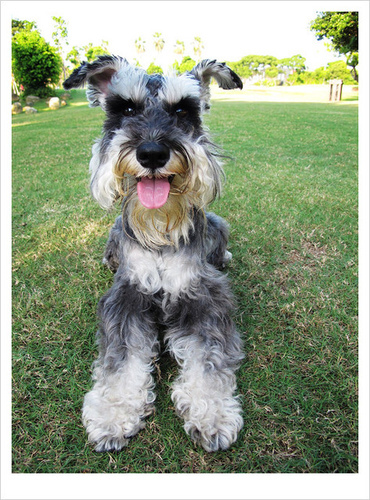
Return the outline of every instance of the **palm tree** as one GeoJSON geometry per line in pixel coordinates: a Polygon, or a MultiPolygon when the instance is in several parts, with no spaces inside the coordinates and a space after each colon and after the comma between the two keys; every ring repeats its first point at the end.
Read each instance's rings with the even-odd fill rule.
{"type": "Polygon", "coordinates": [[[139,37],[139,38],[135,40],[135,47],[138,54],[144,53],[145,51],[145,46],[146,42],[139,37]]]}
{"type": "Polygon", "coordinates": [[[177,40],[175,45],[174,52],[174,53],[182,56],[184,54],[185,50],[185,43],[182,41],[177,40]]]}
{"type": "Polygon", "coordinates": [[[199,37],[194,37],[193,48],[194,53],[197,60],[198,62],[201,58],[201,54],[204,47],[202,39],[199,37]]]}
{"type": "Polygon", "coordinates": [[[159,53],[163,50],[165,42],[163,38],[161,33],[156,32],[153,36],[154,40],[154,44],[155,50],[159,53]]]}

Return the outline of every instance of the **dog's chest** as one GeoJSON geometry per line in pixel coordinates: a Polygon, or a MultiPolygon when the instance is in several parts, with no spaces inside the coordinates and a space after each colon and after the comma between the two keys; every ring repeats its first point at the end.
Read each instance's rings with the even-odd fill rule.
{"type": "Polygon", "coordinates": [[[180,294],[185,295],[192,295],[196,288],[199,282],[200,272],[200,259],[183,250],[175,251],[173,248],[160,251],[147,250],[139,246],[130,247],[129,251],[125,251],[125,266],[127,274],[131,284],[135,284],[142,293],[153,295],[158,292],[162,291],[172,299],[176,299],[180,294]]]}

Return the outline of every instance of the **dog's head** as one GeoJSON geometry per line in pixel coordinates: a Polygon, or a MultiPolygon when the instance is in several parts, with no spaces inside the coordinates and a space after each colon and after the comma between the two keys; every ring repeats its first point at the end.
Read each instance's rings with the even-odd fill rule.
{"type": "Polygon", "coordinates": [[[103,138],[93,146],[93,156],[90,163],[92,194],[104,208],[110,208],[116,199],[125,198],[125,206],[131,217],[133,225],[143,228],[150,219],[156,227],[156,231],[165,235],[161,240],[168,243],[168,236],[174,229],[182,226],[180,233],[184,238],[190,223],[183,225],[190,208],[194,207],[202,209],[212,201],[219,192],[223,172],[214,147],[202,125],[202,114],[210,107],[210,94],[209,85],[212,77],[224,89],[242,88],[242,81],[226,64],[204,59],[188,73],[178,76],[149,75],[140,68],[131,66],[124,58],[113,56],[102,56],[92,63],[82,63],[63,84],[66,90],[87,84],[87,97],[91,106],[100,106],[106,113],[103,138]]]}

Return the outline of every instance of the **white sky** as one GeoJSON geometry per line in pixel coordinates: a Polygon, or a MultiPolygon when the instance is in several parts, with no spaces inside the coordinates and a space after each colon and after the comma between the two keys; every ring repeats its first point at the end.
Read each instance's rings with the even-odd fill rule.
{"type": "Polygon", "coordinates": [[[299,54],[306,58],[306,65],[310,71],[338,59],[338,55],[327,50],[324,41],[319,42],[309,28],[310,22],[316,18],[318,11],[329,10],[355,10],[365,2],[347,1],[227,1],[155,1],[119,1],[61,2],[57,1],[27,2],[20,1],[4,2],[11,17],[35,22],[43,37],[48,41],[52,41],[51,35],[54,29],[53,16],[61,17],[67,21],[69,46],[82,46],[91,42],[95,45],[100,45],[102,40],[108,40],[111,53],[126,57],[131,63],[137,55],[134,44],[135,39],[140,37],[147,42],[147,61],[151,62],[156,55],[152,41],[154,32],[160,32],[166,43],[160,62],[173,62],[174,57],[173,48],[176,40],[185,41],[187,55],[193,56],[191,44],[195,36],[200,36],[205,47],[201,58],[215,58],[221,61],[236,61],[249,54],[270,55],[281,58],[299,54]]]}

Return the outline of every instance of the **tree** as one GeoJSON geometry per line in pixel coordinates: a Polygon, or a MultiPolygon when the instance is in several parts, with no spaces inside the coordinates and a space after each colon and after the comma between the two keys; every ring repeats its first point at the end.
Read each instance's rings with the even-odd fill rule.
{"type": "Polygon", "coordinates": [[[82,59],[80,53],[80,48],[77,46],[75,46],[67,53],[66,58],[67,61],[72,64],[73,69],[74,69],[80,66],[82,62],[82,59]]]}
{"type": "Polygon", "coordinates": [[[153,35],[154,40],[154,44],[155,50],[159,53],[163,50],[165,43],[164,39],[162,38],[162,34],[157,32],[153,35]]]}
{"type": "Polygon", "coordinates": [[[62,58],[63,62],[63,80],[67,79],[66,78],[66,68],[63,56],[64,49],[64,45],[68,46],[69,44],[67,40],[68,35],[67,24],[65,20],[61,17],[57,17],[53,16],[52,19],[56,22],[55,30],[52,34],[53,40],[58,52],[62,58]]]}
{"type": "Polygon", "coordinates": [[[24,87],[26,93],[33,94],[43,97],[51,93],[51,85],[58,83],[60,74],[62,69],[62,60],[56,49],[46,42],[39,32],[35,30],[30,31],[26,30],[21,30],[12,37],[12,69],[16,81],[24,87]]]}
{"type": "Polygon", "coordinates": [[[310,29],[316,32],[316,39],[321,40],[324,38],[328,38],[332,44],[334,49],[340,53],[343,54],[358,52],[358,12],[321,12],[317,18],[311,23],[310,29]]]}
{"type": "Polygon", "coordinates": [[[180,64],[176,61],[173,66],[173,67],[178,73],[182,74],[188,72],[189,72],[193,69],[196,64],[196,63],[191,57],[187,56],[185,56],[180,64]]]}
{"type": "Polygon", "coordinates": [[[277,71],[273,68],[276,68],[279,61],[276,57],[270,56],[249,55],[244,57],[239,61],[235,63],[230,63],[232,64],[231,69],[241,76],[243,78],[249,78],[254,75],[259,75],[261,79],[264,79],[266,75],[272,77],[277,76],[277,71]]]}
{"type": "Polygon", "coordinates": [[[329,63],[326,70],[325,75],[326,81],[337,79],[343,80],[343,83],[349,85],[353,85],[355,82],[351,75],[350,71],[349,71],[345,62],[343,61],[334,61],[336,62],[329,63]]]}
{"type": "Polygon", "coordinates": [[[356,60],[358,65],[358,12],[321,12],[315,20],[311,24],[310,29],[316,33],[316,37],[319,41],[325,38],[329,39],[334,50],[347,56],[347,64],[353,68],[353,75],[358,82],[358,75],[353,65],[356,60]],[[353,54],[357,54],[357,59],[353,58],[353,54]]]}
{"type": "Polygon", "coordinates": [[[202,39],[199,37],[194,37],[193,48],[194,54],[197,60],[200,61],[201,57],[202,49],[203,51],[204,47],[202,39]]]}
{"type": "Polygon", "coordinates": [[[242,78],[247,79],[251,77],[252,76],[252,72],[249,67],[250,66],[244,64],[240,61],[236,62],[227,62],[227,65],[236,73],[242,78]]]}
{"type": "Polygon", "coordinates": [[[102,42],[101,46],[94,46],[91,42],[86,46],[82,47],[85,53],[85,57],[89,63],[95,60],[98,56],[103,55],[110,55],[110,53],[108,49],[108,41],[106,41],[102,40],[102,42]]]}
{"type": "MultiPolygon", "coordinates": [[[[182,58],[185,52],[185,44],[183,41],[177,40],[174,46],[174,53],[182,58]]],[[[178,57],[177,59],[176,57],[176,63],[177,61],[178,57]]]]}
{"type": "Polygon", "coordinates": [[[163,72],[162,68],[154,63],[151,63],[147,69],[147,73],[150,75],[155,74],[163,74],[163,72]]]}
{"type": "Polygon", "coordinates": [[[34,22],[30,22],[26,20],[22,20],[14,19],[12,21],[12,37],[21,31],[32,31],[37,29],[36,23],[34,22]]]}
{"type": "Polygon", "coordinates": [[[302,55],[301,57],[300,53],[289,58],[286,58],[279,60],[278,65],[279,68],[283,70],[285,69],[292,70],[293,72],[297,72],[300,73],[306,69],[305,64],[306,60],[302,55]]]}
{"type": "Polygon", "coordinates": [[[55,45],[60,53],[62,53],[63,49],[63,42],[67,45],[68,45],[68,41],[67,40],[68,34],[67,25],[66,21],[61,18],[63,17],[57,17],[53,16],[52,18],[55,22],[56,23],[55,27],[55,31],[52,33],[52,37],[55,45]]]}
{"type": "Polygon", "coordinates": [[[352,76],[357,83],[359,79],[358,77],[358,73],[356,69],[357,65],[358,67],[359,59],[358,52],[353,52],[355,53],[351,53],[349,57],[347,57],[347,65],[352,68],[351,72],[352,76]]]}
{"type": "Polygon", "coordinates": [[[183,55],[185,51],[185,43],[182,41],[177,40],[174,47],[174,53],[179,55],[183,55]]]}
{"type": "Polygon", "coordinates": [[[144,53],[146,49],[145,47],[146,41],[142,40],[140,36],[139,38],[135,40],[135,47],[138,54],[144,53]]]}

